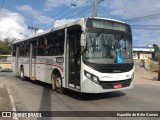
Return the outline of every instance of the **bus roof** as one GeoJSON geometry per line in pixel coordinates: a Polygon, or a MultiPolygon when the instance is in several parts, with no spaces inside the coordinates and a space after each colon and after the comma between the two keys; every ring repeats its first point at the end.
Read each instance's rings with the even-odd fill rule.
{"type": "MultiPolygon", "coordinates": [[[[127,23],[119,20],[108,18],[95,17],[94,18],[95,19],[108,20],[118,22],[125,24],[127,24],[127,23]]],[[[94,17],[87,17],[89,18],[93,18],[94,17]]]]}
{"type": "Polygon", "coordinates": [[[84,18],[76,19],[73,21],[69,23],[67,23],[61,26],[55,27],[57,28],[50,29],[41,33],[40,33],[30,36],[27,38],[17,41],[13,42],[13,44],[14,44],[24,41],[34,38],[39,36],[44,35],[53,31],[59,30],[65,28],[65,27],[69,27],[75,24],[77,24],[81,22],[82,20],[90,18],[102,20],[108,20],[118,22],[125,24],[127,24],[127,23],[117,20],[108,18],[104,18],[96,17],[92,18],[94,17],[86,17],[84,18]]]}

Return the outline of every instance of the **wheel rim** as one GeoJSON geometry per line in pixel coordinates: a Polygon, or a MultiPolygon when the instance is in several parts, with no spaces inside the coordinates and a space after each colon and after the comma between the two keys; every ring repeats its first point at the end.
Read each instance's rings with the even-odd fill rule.
{"type": "Polygon", "coordinates": [[[62,81],[60,77],[57,75],[53,75],[54,77],[53,76],[54,81],[55,91],[59,93],[63,93],[62,85],[62,81]]]}
{"type": "Polygon", "coordinates": [[[62,84],[61,86],[61,80],[58,76],[56,79],[56,87],[59,89],[61,89],[62,84]]]}
{"type": "Polygon", "coordinates": [[[20,75],[21,75],[21,79],[23,79],[24,74],[23,71],[22,69],[20,75]]]}
{"type": "Polygon", "coordinates": [[[52,90],[55,90],[55,77],[52,73],[51,80],[52,86],[52,90]]]}
{"type": "Polygon", "coordinates": [[[63,93],[62,85],[62,81],[60,77],[58,75],[54,74],[52,78],[53,78],[52,82],[53,84],[52,85],[52,89],[53,87],[55,91],[59,93],[63,93]]]}

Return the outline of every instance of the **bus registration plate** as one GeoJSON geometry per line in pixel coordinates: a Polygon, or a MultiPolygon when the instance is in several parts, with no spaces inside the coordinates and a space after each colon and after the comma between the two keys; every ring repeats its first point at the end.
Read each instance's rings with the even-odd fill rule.
{"type": "Polygon", "coordinates": [[[114,86],[114,89],[122,88],[122,84],[114,84],[113,88],[114,86]]]}

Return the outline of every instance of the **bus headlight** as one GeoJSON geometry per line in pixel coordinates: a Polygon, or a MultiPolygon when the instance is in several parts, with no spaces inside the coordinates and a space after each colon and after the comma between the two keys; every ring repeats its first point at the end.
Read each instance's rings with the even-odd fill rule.
{"type": "Polygon", "coordinates": [[[86,77],[94,82],[99,83],[99,81],[98,77],[86,71],[84,71],[84,73],[86,77]]]}
{"type": "Polygon", "coordinates": [[[98,77],[94,76],[92,76],[93,81],[98,82],[98,77]]]}
{"type": "Polygon", "coordinates": [[[130,74],[126,74],[126,78],[129,79],[133,80],[134,78],[134,73],[130,74]]]}
{"type": "Polygon", "coordinates": [[[91,79],[92,78],[90,73],[86,72],[85,74],[88,79],[91,79]]]}

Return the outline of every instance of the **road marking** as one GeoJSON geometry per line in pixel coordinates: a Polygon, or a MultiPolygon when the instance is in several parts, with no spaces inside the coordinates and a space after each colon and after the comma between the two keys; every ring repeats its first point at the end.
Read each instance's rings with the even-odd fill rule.
{"type": "MultiPolygon", "coordinates": [[[[7,89],[11,103],[13,113],[14,112],[16,112],[16,108],[14,102],[13,97],[9,88],[7,86],[7,89]]],[[[15,120],[19,120],[17,116],[16,118],[14,115],[13,119],[15,120]]]]}

